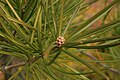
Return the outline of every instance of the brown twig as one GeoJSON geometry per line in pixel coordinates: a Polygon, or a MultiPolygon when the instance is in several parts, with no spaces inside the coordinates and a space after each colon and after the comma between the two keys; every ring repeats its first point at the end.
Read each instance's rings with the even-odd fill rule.
{"type": "Polygon", "coordinates": [[[4,70],[9,70],[9,69],[18,67],[23,66],[27,63],[26,62],[22,62],[20,63],[7,66],[4,67],[4,70]]]}
{"type": "Polygon", "coordinates": [[[42,57],[40,56],[38,57],[36,57],[31,60],[27,62],[22,62],[20,63],[7,66],[2,66],[2,69],[1,67],[0,71],[3,70],[1,71],[5,72],[10,69],[15,68],[26,65],[27,63],[30,64],[34,62],[40,58],[42,57]]]}
{"type": "MultiPolygon", "coordinates": [[[[96,63],[98,64],[106,69],[108,69],[108,70],[117,74],[120,74],[120,70],[115,70],[117,69],[112,68],[109,66],[105,64],[98,62],[96,63]]],[[[81,53],[89,57],[94,60],[98,60],[97,61],[99,60],[92,55],[88,53],[84,52],[81,51],[81,53]]]]}

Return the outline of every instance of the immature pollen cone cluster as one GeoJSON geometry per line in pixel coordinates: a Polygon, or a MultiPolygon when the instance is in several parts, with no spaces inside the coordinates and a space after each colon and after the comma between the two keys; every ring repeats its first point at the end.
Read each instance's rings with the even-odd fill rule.
{"type": "Polygon", "coordinates": [[[64,37],[60,36],[59,36],[57,39],[56,43],[58,47],[61,47],[62,43],[63,45],[65,41],[64,37]]]}

